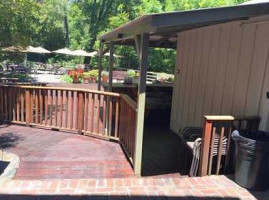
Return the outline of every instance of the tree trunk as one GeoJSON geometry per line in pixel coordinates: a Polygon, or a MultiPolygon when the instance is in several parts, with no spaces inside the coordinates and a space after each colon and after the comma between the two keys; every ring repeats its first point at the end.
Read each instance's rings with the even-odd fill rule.
{"type": "Polygon", "coordinates": [[[64,17],[64,21],[65,35],[65,47],[69,47],[69,33],[68,18],[66,13],[64,17]]]}

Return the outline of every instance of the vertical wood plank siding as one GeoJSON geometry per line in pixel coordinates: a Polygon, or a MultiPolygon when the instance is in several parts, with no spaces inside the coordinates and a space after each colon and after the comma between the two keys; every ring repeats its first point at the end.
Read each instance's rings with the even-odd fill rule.
{"type": "Polygon", "coordinates": [[[178,33],[177,61],[176,65],[172,107],[171,122],[170,126],[173,131],[178,132],[183,128],[187,126],[202,126],[203,115],[252,115],[261,117],[260,129],[269,131],[269,101],[266,96],[266,92],[269,92],[269,24],[268,15],[266,17],[244,21],[240,21],[210,26],[178,33]]]}

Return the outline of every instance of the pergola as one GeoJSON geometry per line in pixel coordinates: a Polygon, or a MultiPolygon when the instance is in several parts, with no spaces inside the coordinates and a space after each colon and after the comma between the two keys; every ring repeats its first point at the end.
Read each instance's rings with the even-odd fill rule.
{"type": "MultiPolygon", "coordinates": [[[[197,28],[212,25],[239,20],[246,20],[251,17],[269,14],[269,3],[260,3],[262,4],[245,5],[197,10],[146,15],[117,28],[101,36],[100,39],[99,62],[98,63],[100,72],[102,71],[102,57],[104,53],[104,45],[109,45],[110,58],[109,59],[109,91],[112,91],[112,74],[114,62],[114,45],[121,45],[134,46],[138,55],[140,71],[140,78],[138,86],[137,118],[136,131],[136,137],[135,142],[136,148],[134,164],[134,169],[136,174],[141,174],[142,149],[143,141],[144,118],[146,95],[146,79],[148,64],[148,53],[149,47],[168,48],[177,49],[177,37],[178,33],[183,31],[197,28]]],[[[99,82],[98,88],[100,91],[100,82],[99,82]]],[[[101,75],[99,72],[99,81],[101,75]]]]}

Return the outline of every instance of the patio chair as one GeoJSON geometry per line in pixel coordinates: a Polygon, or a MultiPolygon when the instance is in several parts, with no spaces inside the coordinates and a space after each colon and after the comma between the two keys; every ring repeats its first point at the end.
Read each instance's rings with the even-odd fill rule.
{"type": "MultiPolygon", "coordinates": [[[[203,128],[199,127],[185,127],[181,133],[182,140],[185,147],[186,147],[191,151],[193,158],[192,157],[191,167],[189,173],[190,176],[197,176],[198,174],[199,165],[200,159],[200,154],[202,141],[201,137],[202,137],[203,128]]],[[[210,167],[212,163],[214,158],[214,157],[218,155],[219,137],[217,134],[214,139],[212,154],[212,156],[210,160],[210,167]]],[[[226,155],[227,145],[227,137],[223,136],[223,142],[222,146],[221,155],[226,155]]]]}
{"type": "MultiPolygon", "coordinates": [[[[193,156],[191,167],[189,175],[194,177],[198,175],[198,172],[200,160],[200,156],[202,140],[201,138],[197,138],[194,142],[187,142],[188,147],[192,150],[193,156]]],[[[219,137],[217,134],[215,138],[214,137],[213,149],[211,153],[212,156],[209,158],[211,158],[209,162],[210,162],[209,166],[212,166],[213,161],[214,157],[218,155],[219,137]]],[[[224,136],[222,141],[223,145],[222,143],[221,155],[223,156],[226,155],[227,149],[227,137],[224,136]]],[[[211,173],[211,168],[210,170],[210,175],[211,173]]]]}

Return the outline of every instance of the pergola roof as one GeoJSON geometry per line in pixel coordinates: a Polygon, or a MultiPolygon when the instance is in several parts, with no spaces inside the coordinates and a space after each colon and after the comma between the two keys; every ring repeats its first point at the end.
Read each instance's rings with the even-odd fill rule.
{"type": "Polygon", "coordinates": [[[269,2],[265,3],[242,5],[227,7],[212,8],[187,11],[156,14],[145,15],[138,18],[105,34],[100,37],[100,40],[105,43],[112,41],[116,44],[127,45],[135,45],[134,36],[146,33],[150,35],[149,42],[150,47],[176,48],[176,44],[177,38],[176,34],[179,32],[205,26],[240,20],[246,20],[252,17],[264,15],[269,15],[269,2]]]}

